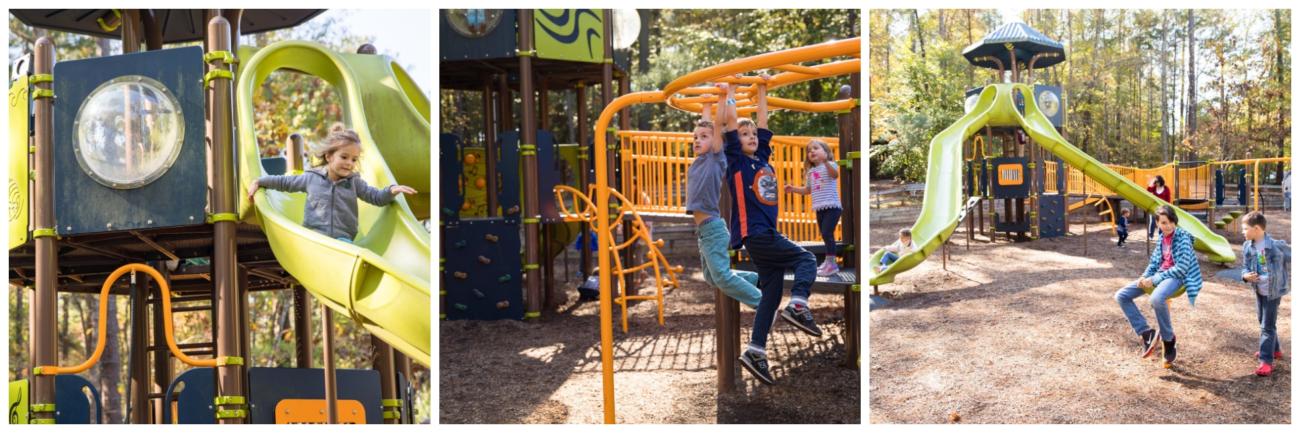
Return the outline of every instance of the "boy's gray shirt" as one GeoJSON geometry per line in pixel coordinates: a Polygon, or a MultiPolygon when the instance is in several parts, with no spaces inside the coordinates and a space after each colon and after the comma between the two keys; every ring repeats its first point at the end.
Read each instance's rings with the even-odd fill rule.
{"type": "Polygon", "coordinates": [[[303,225],[332,238],[344,237],[348,239],[354,239],[357,233],[358,219],[358,198],[376,206],[384,206],[393,202],[395,197],[391,192],[391,186],[381,189],[371,187],[356,173],[334,182],[330,181],[324,167],[310,168],[301,175],[265,176],[258,179],[258,186],[286,192],[307,192],[307,198],[304,208],[303,225]]]}
{"type": "MultiPolygon", "coordinates": [[[[1285,241],[1274,239],[1265,234],[1263,240],[1265,260],[1268,267],[1269,283],[1267,294],[1269,300],[1277,299],[1289,293],[1289,280],[1290,248],[1285,241]]],[[[1252,272],[1258,261],[1258,251],[1253,241],[1248,240],[1243,243],[1242,275],[1248,272],[1252,272]]],[[[1251,287],[1256,287],[1254,283],[1250,283],[1251,287]]]]}
{"type": "Polygon", "coordinates": [[[688,169],[687,176],[687,199],[686,214],[692,214],[696,212],[714,216],[720,218],[719,202],[727,164],[725,154],[720,151],[715,152],[711,151],[697,156],[688,169]]]}

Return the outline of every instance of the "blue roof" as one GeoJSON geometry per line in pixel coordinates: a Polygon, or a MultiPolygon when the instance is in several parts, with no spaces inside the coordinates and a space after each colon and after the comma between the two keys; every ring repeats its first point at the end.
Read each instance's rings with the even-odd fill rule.
{"type": "Polygon", "coordinates": [[[1055,56],[1048,55],[1041,58],[1033,65],[1036,69],[1053,65],[1065,61],[1064,45],[1051,39],[1023,22],[1010,22],[1000,26],[986,35],[979,41],[965,48],[962,53],[974,66],[997,68],[997,63],[987,58],[992,57],[999,59],[1005,68],[1011,68],[1011,55],[1007,47],[1009,43],[1014,50],[1016,63],[1027,64],[1034,55],[1041,53],[1056,53],[1055,56]]]}

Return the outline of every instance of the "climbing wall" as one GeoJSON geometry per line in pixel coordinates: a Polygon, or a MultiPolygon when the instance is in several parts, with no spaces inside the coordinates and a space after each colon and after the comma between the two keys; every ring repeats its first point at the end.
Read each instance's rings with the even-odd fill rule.
{"type": "Polygon", "coordinates": [[[521,285],[520,225],[517,219],[485,218],[481,219],[464,219],[457,225],[445,227],[442,240],[445,260],[443,267],[445,285],[444,312],[450,320],[468,319],[479,320],[522,319],[524,314],[521,285]]]}

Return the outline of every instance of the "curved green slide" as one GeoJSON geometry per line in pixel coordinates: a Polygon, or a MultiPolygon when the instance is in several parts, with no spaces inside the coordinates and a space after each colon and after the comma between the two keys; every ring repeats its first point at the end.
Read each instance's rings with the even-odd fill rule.
{"type": "MultiPolygon", "coordinates": [[[[1152,212],[1162,201],[1067,142],[1056,130],[1038,108],[1031,87],[1023,84],[995,84],[985,87],[974,107],[965,115],[933,138],[929,149],[925,196],[920,214],[912,229],[913,243],[918,246],[917,250],[904,256],[881,272],[875,272],[875,266],[883,255],[883,250],[874,252],[869,261],[867,280],[872,286],[891,283],[895,276],[920,264],[950,236],[971,204],[961,206],[962,145],[965,139],[986,125],[999,126],[1020,126],[1042,147],[1139,207],[1152,212]],[[1026,114],[1022,116],[1016,108],[1012,96],[1015,91],[1021,92],[1025,100],[1026,114]]],[[[1191,215],[1175,207],[1179,217],[1179,226],[1194,235],[1196,249],[1205,253],[1212,261],[1226,263],[1235,261],[1235,255],[1227,241],[1191,215]]]]}
{"type": "MultiPolygon", "coordinates": [[[[359,203],[358,235],[353,245],[330,238],[301,226],[305,194],[260,190],[253,203],[240,199],[240,219],[262,226],[279,263],[319,300],[334,310],[348,315],[373,334],[426,367],[430,362],[431,331],[430,308],[430,235],[417,219],[405,197],[383,208],[359,203]]],[[[429,138],[427,117],[423,124],[424,138],[410,137],[400,146],[390,144],[386,154],[377,140],[393,136],[376,132],[369,110],[390,110],[403,105],[390,101],[372,107],[374,100],[395,97],[398,93],[377,91],[363,82],[375,79],[355,70],[347,57],[312,42],[289,41],[272,44],[241,60],[237,86],[238,157],[241,192],[263,173],[254,126],[254,96],[268,76],[276,70],[285,69],[313,75],[331,84],[339,92],[344,106],[344,123],[356,130],[362,141],[361,175],[370,185],[382,186],[396,183],[398,178],[386,160],[418,159],[412,156],[392,154],[394,148],[424,146],[424,173],[428,173],[429,138]]],[[[418,114],[388,112],[384,128],[405,128],[417,134],[421,127],[418,114]],[[397,123],[403,119],[411,124],[397,123]]]]}

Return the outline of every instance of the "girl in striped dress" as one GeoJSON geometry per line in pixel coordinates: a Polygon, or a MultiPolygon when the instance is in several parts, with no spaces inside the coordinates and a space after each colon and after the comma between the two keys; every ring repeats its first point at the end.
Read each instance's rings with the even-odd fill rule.
{"type": "Polygon", "coordinates": [[[836,251],[835,228],[840,218],[842,210],[838,189],[838,168],[828,144],[820,140],[812,139],[807,144],[804,164],[805,186],[801,187],[790,185],[785,186],[785,192],[812,195],[812,207],[816,213],[817,222],[825,245],[825,260],[818,268],[818,276],[835,275],[839,270],[836,260],[836,251]]]}

